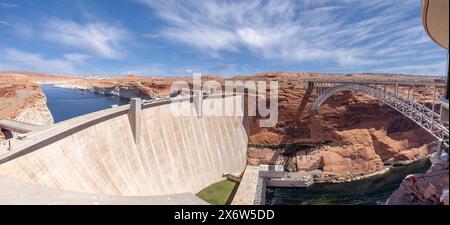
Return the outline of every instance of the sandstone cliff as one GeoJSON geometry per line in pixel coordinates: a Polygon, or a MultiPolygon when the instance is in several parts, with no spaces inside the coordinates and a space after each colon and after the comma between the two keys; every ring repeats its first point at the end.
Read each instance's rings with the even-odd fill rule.
{"type": "MultiPolygon", "coordinates": [[[[261,144],[266,146],[290,143],[327,143],[320,146],[302,150],[290,155],[296,159],[288,161],[290,167],[296,167],[296,170],[310,171],[319,169],[326,173],[324,176],[331,174],[333,178],[325,177],[317,177],[317,181],[327,181],[336,182],[382,171],[385,169],[384,164],[406,164],[425,157],[429,152],[428,144],[434,140],[431,136],[412,121],[390,107],[367,95],[349,91],[336,94],[329,98],[315,115],[311,115],[312,94],[306,83],[294,80],[286,81],[285,77],[261,75],[263,78],[279,80],[279,123],[273,128],[259,128],[258,123],[259,118],[250,118],[250,139],[251,144],[261,144]]],[[[278,164],[287,162],[281,150],[249,148],[248,164],[278,164]]],[[[421,93],[416,93],[418,99],[423,93],[431,102],[431,92],[421,93]]],[[[310,75],[314,79],[318,79],[314,75],[310,75]]]]}
{"type": "MultiPolygon", "coordinates": [[[[100,94],[117,96],[130,99],[131,98],[137,97],[145,99],[149,99],[171,95],[170,90],[172,83],[178,81],[187,81],[192,89],[192,79],[183,77],[142,77],[135,75],[127,75],[129,76],[117,77],[106,77],[98,79],[78,79],[65,83],[57,85],[58,87],[76,89],[100,94]]],[[[202,81],[203,83],[209,80],[218,80],[223,82],[224,79],[219,77],[202,77],[202,81]]]]}
{"type": "MultiPolygon", "coordinates": [[[[53,123],[53,118],[46,104],[46,98],[42,91],[36,83],[19,77],[5,76],[0,76],[0,118],[10,119],[33,124],[40,125],[47,125],[53,123]]],[[[0,139],[4,139],[11,136],[10,132],[4,131],[0,133],[0,139]]]]}

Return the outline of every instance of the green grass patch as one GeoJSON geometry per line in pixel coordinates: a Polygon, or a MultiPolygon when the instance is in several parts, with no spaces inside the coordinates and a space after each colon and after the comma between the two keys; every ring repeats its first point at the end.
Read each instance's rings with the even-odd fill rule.
{"type": "Polygon", "coordinates": [[[196,196],[205,201],[211,204],[216,205],[226,205],[231,203],[232,198],[233,198],[236,191],[237,191],[238,183],[233,182],[228,180],[225,180],[211,185],[207,187],[198,193],[197,192],[196,196]]]}

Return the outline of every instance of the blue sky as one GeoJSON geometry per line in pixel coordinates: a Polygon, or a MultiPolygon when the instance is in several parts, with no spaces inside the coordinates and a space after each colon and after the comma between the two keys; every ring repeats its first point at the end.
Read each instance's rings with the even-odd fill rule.
{"type": "Polygon", "coordinates": [[[431,75],[443,75],[446,68],[446,52],[430,40],[423,31],[420,12],[420,0],[389,1],[335,0],[212,1],[154,0],[52,0],[0,0],[0,70],[19,70],[80,75],[112,75],[133,73],[156,76],[181,76],[192,71],[226,76],[251,74],[269,71],[297,71],[331,73],[364,72],[401,73],[431,75]]]}

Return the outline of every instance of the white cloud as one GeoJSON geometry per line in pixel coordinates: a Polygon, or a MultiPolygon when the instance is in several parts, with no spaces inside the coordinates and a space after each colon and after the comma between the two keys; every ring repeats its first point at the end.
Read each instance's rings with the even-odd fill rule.
{"type": "Polygon", "coordinates": [[[156,39],[162,37],[160,36],[162,35],[153,33],[149,33],[147,34],[143,34],[142,36],[149,39],[156,39]]]}
{"type": "Polygon", "coordinates": [[[125,70],[119,74],[136,74],[146,76],[169,76],[167,77],[174,76],[183,76],[192,75],[193,72],[203,72],[208,71],[204,68],[201,69],[195,66],[192,67],[187,65],[178,66],[174,66],[169,64],[159,63],[148,63],[143,66],[141,66],[135,67],[131,69],[125,70]]]}
{"type": "Polygon", "coordinates": [[[2,50],[0,65],[0,70],[26,70],[46,72],[54,73],[71,74],[75,73],[75,65],[81,62],[80,60],[84,57],[80,54],[68,54],[62,59],[50,59],[46,58],[40,54],[32,53],[13,48],[7,48],[2,50]]]}
{"type": "Polygon", "coordinates": [[[124,71],[120,74],[136,74],[146,76],[171,76],[175,75],[169,66],[165,64],[153,63],[149,63],[144,66],[140,66],[135,68],[124,71]]]}
{"type": "MultiPolygon", "coordinates": [[[[411,65],[432,65],[443,62],[445,56],[426,36],[421,26],[420,9],[420,1],[384,1],[380,0],[366,1],[347,0],[335,1],[297,1],[293,0],[243,1],[182,1],[170,0],[164,1],[138,0],[151,8],[168,26],[161,29],[159,34],[164,38],[196,48],[216,58],[225,52],[248,52],[254,56],[269,60],[280,60],[284,62],[305,64],[310,63],[326,64],[331,68],[359,69],[372,71],[395,63],[398,68],[403,68],[407,71],[413,71],[411,65]]],[[[417,71],[430,71],[417,67],[417,71]]]]}
{"type": "Polygon", "coordinates": [[[73,47],[78,48],[95,55],[110,59],[118,59],[124,56],[122,49],[122,45],[128,35],[126,30],[124,28],[110,24],[98,22],[88,23],[83,24],[68,20],[50,19],[45,22],[44,26],[45,30],[43,34],[46,39],[73,47]]]}

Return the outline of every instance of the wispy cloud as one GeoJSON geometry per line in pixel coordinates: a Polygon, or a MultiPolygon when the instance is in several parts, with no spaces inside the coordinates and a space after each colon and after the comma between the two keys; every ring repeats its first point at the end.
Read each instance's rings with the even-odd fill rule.
{"type": "Polygon", "coordinates": [[[20,7],[16,4],[4,2],[0,2],[0,8],[15,8],[20,7]]]}
{"type": "Polygon", "coordinates": [[[164,64],[153,63],[145,66],[141,66],[131,69],[124,71],[120,74],[129,74],[148,75],[156,76],[161,75],[167,75],[169,72],[169,68],[168,66],[164,64]]]}
{"type": "Polygon", "coordinates": [[[153,33],[149,33],[147,34],[143,34],[142,36],[149,39],[156,39],[161,37],[161,35],[159,34],[153,33]]]}
{"type": "Polygon", "coordinates": [[[383,73],[394,73],[399,74],[397,73],[416,74],[442,74],[442,70],[446,68],[446,64],[447,63],[443,62],[442,63],[428,64],[422,64],[412,65],[393,67],[386,67],[382,69],[376,70],[377,71],[383,73]]]}
{"type": "Polygon", "coordinates": [[[44,37],[48,40],[73,47],[79,48],[91,54],[109,59],[118,59],[124,56],[121,45],[122,46],[128,35],[127,30],[121,27],[111,24],[99,22],[85,23],[84,24],[69,20],[49,19],[44,22],[44,37]]]}
{"type": "Polygon", "coordinates": [[[146,76],[169,76],[167,77],[174,76],[191,76],[193,72],[200,72],[206,74],[210,73],[211,74],[215,74],[219,73],[223,75],[228,75],[228,72],[232,71],[234,75],[238,73],[234,73],[238,67],[238,65],[230,64],[223,64],[210,66],[206,65],[198,66],[200,65],[180,65],[174,66],[170,64],[160,63],[148,63],[143,66],[134,67],[134,68],[122,71],[120,74],[136,74],[146,76]]]}
{"type": "Polygon", "coordinates": [[[75,74],[75,65],[82,63],[86,56],[76,53],[71,54],[67,54],[61,59],[52,59],[46,58],[40,54],[28,52],[13,48],[2,49],[2,59],[0,62],[0,70],[28,70],[46,72],[54,73],[71,74],[75,74]]]}
{"type": "Polygon", "coordinates": [[[68,54],[64,54],[64,58],[68,61],[75,64],[85,64],[88,59],[92,57],[90,56],[85,54],[75,53],[66,53],[68,54]]]}
{"type": "Polygon", "coordinates": [[[260,58],[300,64],[311,63],[323,64],[330,68],[365,70],[371,71],[389,67],[416,73],[444,73],[445,67],[439,69],[429,65],[439,65],[445,60],[443,52],[427,38],[421,26],[420,13],[420,2],[415,0],[397,1],[384,1],[380,0],[364,1],[349,0],[333,1],[296,1],[292,0],[216,1],[170,1],[138,0],[151,8],[168,26],[161,29],[159,34],[166,39],[191,46],[214,57],[220,57],[222,53],[247,53],[260,58]]]}
{"type": "MultiPolygon", "coordinates": [[[[4,2],[0,2],[0,9],[10,9],[20,7],[16,4],[4,2]]],[[[6,21],[2,20],[0,20],[0,27],[5,26],[11,25],[10,24],[10,23],[6,21]]]]}
{"type": "Polygon", "coordinates": [[[177,68],[176,68],[167,64],[159,63],[149,63],[144,66],[140,66],[121,72],[121,74],[136,74],[146,76],[181,76],[186,75],[185,71],[189,69],[177,68]]]}
{"type": "Polygon", "coordinates": [[[13,28],[16,36],[22,39],[25,39],[34,37],[35,31],[33,27],[33,26],[23,22],[18,22],[13,24],[13,28]]]}

